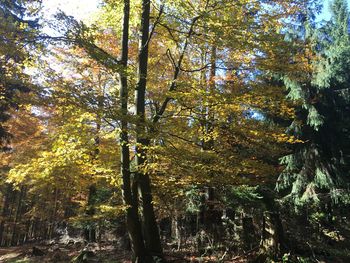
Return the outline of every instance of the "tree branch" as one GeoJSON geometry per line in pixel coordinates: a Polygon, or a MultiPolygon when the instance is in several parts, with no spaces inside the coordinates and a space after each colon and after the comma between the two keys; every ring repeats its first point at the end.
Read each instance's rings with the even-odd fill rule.
{"type": "MultiPolygon", "coordinates": [[[[190,39],[194,31],[194,27],[196,23],[201,16],[197,16],[192,19],[192,20],[189,31],[188,31],[186,39],[181,53],[180,54],[177,64],[175,65],[175,69],[173,77],[173,79],[168,90],[170,92],[175,90],[176,86],[176,82],[178,78],[185,53],[187,49],[189,42],[190,39]]],[[[164,113],[168,104],[172,99],[173,98],[167,97],[162,104],[159,110],[153,118],[151,122],[156,123],[160,120],[161,117],[164,113]]]]}

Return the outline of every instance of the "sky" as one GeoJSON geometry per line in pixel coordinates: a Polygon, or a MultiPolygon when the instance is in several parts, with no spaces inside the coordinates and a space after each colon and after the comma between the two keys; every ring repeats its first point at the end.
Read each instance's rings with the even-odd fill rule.
{"type": "MultiPolygon", "coordinates": [[[[330,0],[322,0],[324,1],[323,6],[323,10],[319,17],[319,19],[329,20],[330,18],[330,12],[329,8],[330,0]]],[[[347,0],[348,7],[350,7],[350,0],[347,0]]]]}
{"type": "MultiPolygon", "coordinates": [[[[44,0],[45,12],[47,18],[53,14],[60,9],[66,13],[73,16],[79,20],[83,20],[88,18],[97,8],[100,0],[44,0]]],[[[330,16],[329,9],[329,4],[330,0],[324,0],[324,7],[323,11],[319,17],[321,19],[329,20],[330,16]]],[[[350,0],[347,0],[349,8],[350,6],[350,0]]]]}
{"type": "Polygon", "coordinates": [[[45,0],[43,1],[44,5],[44,13],[47,18],[48,18],[55,13],[60,9],[66,13],[67,15],[71,15],[75,17],[76,19],[81,20],[87,19],[95,10],[96,12],[99,2],[99,0],[45,0]]]}

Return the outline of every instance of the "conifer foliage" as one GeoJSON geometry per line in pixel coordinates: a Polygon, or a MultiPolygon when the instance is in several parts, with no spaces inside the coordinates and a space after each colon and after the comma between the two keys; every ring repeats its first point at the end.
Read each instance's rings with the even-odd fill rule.
{"type": "Polygon", "coordinates": [[[10,107],[14,107],[18,103],[16,99],[16,93],[30,90],[30,85],[28,81],[29,77],[25,75],[24,71],[25,63],[29,63],[31,55],[28,48],[33,45],[35,32],[39,26],[38,21],[35,17],[40,7],[40,1],[17,1],[5,0],[0,2],[0,58],[0,109],[0,146],[5,147],[10,135],[3,124],[9,117],[8,111],[10,107]]]}
{"type": "Polygon", "coordinates": [[[331,4],[332,19],[320,28],[309,28],[309,38],[312,42],[315,57],[310,63],[313,70],[310,75],[305,77],[303,82],[286,78],[285,82],[288,89],[290,98],[301,103],[299,107],[297,117],[289,128],[289,132],[304,142],[294,148],[293,153],[282,158],[281,163],[287,166],[278,179],[277,188],[281,190],[287,188],[291,190],[289,196],[297,205],[302,205],[310,201],[315,202],[325,201],[330,199],[334,202],[349,202],[349,181],[350,133],[349,126],[350,92],[350,66],[349,53],[350,49],[349,20],[349,12],[345,1],[337,0],[331,4]]]}

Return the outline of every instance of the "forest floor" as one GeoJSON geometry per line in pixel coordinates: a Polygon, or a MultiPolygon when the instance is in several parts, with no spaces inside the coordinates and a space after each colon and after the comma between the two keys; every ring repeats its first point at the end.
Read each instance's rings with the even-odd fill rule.
{"type": "MultiPolygon", "coordinates": [[[[86,263],[131,263],[131,251],[128,250],[116,249],[116,242],[104,243],[100,246],[96,243],[85,246],[80,242],[64,244],[52,242],[51,244],[45,243],[32,243],[19,246],[0,248],[0,263],[68,263],[80,255],[86,250],[91,252],[87,258],[86,263]]],[[[233,255],[220,256],[220,258],[213,256],[202,257],[194,256],[194,252],[182,250],[183,251],[176,251],[169,249],[165,249],[165,255],[168,263],[184,263],[188,262],[195,263],[212,263],[216,262],[235,263],[241,263],[248,262],[257,256],[255,248],[244,255],[233,256],[233,255]]],[[[319,255],[313,257],[313,260],[309,260],[305,257],[295,255],[292,261],[287,260],[287,262],[311,262],[334,263],[346,263],[350,262],[350,250],[348,248],[340,250],[330,256],[326,257],[319,255]]]]}
{"type": "MultiPolygon", "coordinates": [[[[70,262],[81,253],[82,250],[72,245],[62,245],[54,244],[50,245],[40,244],[32,244],[34,243],[13,247],[0,248],[0,263],[47,263],[51,262],[58,263],[66,263],[70,262]],[[42,255],[33,255],[33,247],[44,253],[42,255]]],[[[94,252],[87,262],[92,263],[131,263],[130,256],[131,252],[126,250],[117,250],[111,243],[100,247],[96,246],[90,250],[94,252]]],[[[182,252],[169,251],[164,254],[166,254],[166,258],[169,263],[200,262],[206,262],[210,263],[219,262],[218,258],[212,257],[205,257],[199,258],[188,253],[182,252]]],[[[229,263],[237,263],[246,262],[246,259],[242,257],[236,257],[233,259],[223,261],[229,263]]]]}

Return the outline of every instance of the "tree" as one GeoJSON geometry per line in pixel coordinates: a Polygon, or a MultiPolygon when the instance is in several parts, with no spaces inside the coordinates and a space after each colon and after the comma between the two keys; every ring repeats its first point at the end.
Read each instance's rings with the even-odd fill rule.
{"type": "Polygon", "coordinates": [[[29,76],[24,73],[25,64],[29,63],[30,54],[28,46],[33,46],[33,39],[39,26],[38,21],[35,17],[40,9],[40,1],[6,1],[0,2],[0,34],[3,36],[0,41],[0,55],[2,58],[0,64],[0,146],[4,148],[10,139],[10,135],[3,123],[11,117],[8,112],[9,108],[18,106],[18,97],[16,96],[18,92],[28,92],[30,88],[29,76]]]}
{"type": "Polygon", "coordinates": [[[312,73],[305,78],[303,82],[290,78],[285,81],[291,99],[301,101],[301,105],[298,110],[298,114],[289,129],[291,133],[304,142],[296,146],[292,154],[283,157],[282,162],[286,167],[278,179],[277,189],[289,189],[288,197],[297,205],[302,205],[309,202],[321,203],[327,203],[331,200],[336,203],[349,201],[347,187],[349,180],[349,121],[348,116],[343,114],[349,109],[349,53],[349,14],[345,1],[337,0],[332,3],[332,19],[321,29],[313,29],[315,40],[312,51],[315,55],[310,62],[312,66],[312,73]]]}
{"type": "MultiPolygon", "coordinates": [[[[109,115],[110,124],[121,127],[118,138],[120,143],[122,188],[129,234],[131,238],[135,260],[150,262],[152,256],[162,256],[162,249],[158,232],[151,188],[172,189],[167,192],[177,195],[180,191],[175,187],[185,189],[194,184],[205,186],[221,186],[243,182],[263,181],[270,174],[276,174],[274,158],[281,152],[278,146],[266,147],[266,142],[294,142],[294,137],[285,135],[277,125],[267,121],[268,117],[276,114],[281,118],[295,114],[280,94],[280,88],[262,77],[264,71],[283,72],[297,69],[296,65],[281,62],[296,58],[297,48],[291,49],[292,45],[281,48],[282,43],[287,44],[280,29],[283,25],[283,19],[294,15],[295,6],[299,7],[304,1],[283,2],[273,1],[267,4],[242,0],[235,4],[230,1],[196,1],[195,6],[190,2],[174,1],[154,4],[151,9],[151,2],[144,0],[140,5],[135,1],[124,1],[123,22],[122,27],[116,27],[114,20],[108,21],[107,26],[101,23],[96,26],[89,27],[61,13],[57,15],[57,29],[65,35],[49,38],[72,44],[85,52],[92,64],[96,62],[111,74],[110,78],[114,80],[114,73],[119,75],[119,100],[115,95],[109,96],[114,115],[109,115]],[[166,182],[168,178],[180,179],[178,184],[166,182]],[[134,103],[130,103],[132,99],[130,87],[135,87],[134,103]],[[278,102],[270,98],[279,92],[278,102]],[[128,113],[134,104],[135,116],[128,113]],[[274,152],[271,158],[265,157],[270,150],[274,152]],[[137,53],[135,46],[139,39],[140,45],[137,53]],[[138,71],[135,78],[132,71],[135,67],[138,71]],[[134,153],[130,151],[130,144],[136,148],[134,153]],[[128,32],[139,32],[140,40],[136,35],[128,32]],[[121,40],[121,48],[114,43],[121,40]],[[139,22],[141,29],[135,29],[139,22]],[[261,117],[253,117],[256,112],[261,117]]],[[[57,78],[60,82],[56,91],[48,95],[58,99],[51,102],[57,107],[58,115],[52,118],[65,122],[60,113],[64,115],[70,123],[64,123],[56,134],[60,134],[57,147],[49,147],[48,159],[56,159],[60,161],[53,174],[68,174],[63,166],[75,167],[77,173],[68,180],[83,177],[94,170],[90,163],[91,157],[80,167],[75,154],[84,156],[91,151],[93,134],[89,131],[94,120],[94,111],[101,112],[95,105],[97,94],[89,90],[86,80],[71,74],[71,80],[57,78]],[[72,132],[71,124],[79,122],[83,122],[79,127],[87,131],[69,141],[68,131],[72,132]],[[77,105],[82,102],[85,107],[78,109],[77,105]],[[61,155],[62,151],[67,153],[67,158],[61,155]],[[71,146],[68,150],[65,144],[71,146]]],[[[115,14],[119,1],[105,1],[107,17],[115,14]]],[[[74,65],[78,68],[85,63],[78,61],[74,65]]],[[[299,54],[297,62],[305,58],[299,54]]]]}
{"type": "Polygon", "coordinates": [[[2,216],[0,224],[0,245],[12,245],[16,244],[20,241],[20,236],[17,229],[24,224],[23,216],[25,208],[25,194],[27,185],[21,181],[14,188],[14,184],[7,180],[9,171],[17,164],[29,162],[35,155],[34,153],[41,149],[41,143],[45,141],[41,125],[35,117],[31,115],[25,107],[21,106],[20,113],[17,111],[11,111],[12,118],[6,123],[8,127],[8,131],[12,134],[16,135],[11,141],[10,147],[12,151],[0,152],[1,162],[1,169],[0,171],[2,179],[1,186],[1,191],[3,199],[2,208],[2,216]],[[16,215],[15,218],[11,212],[11,211],[15,211],[16,215]],[[31,140],[30,144],[26,143],[31,140]]]}
{"type": "Polygon", "coordinates": [[[138,260],[141,262],[146,262],[151,260],[147,258],[149,256],[144,243],[141,223],[138,214],[138,206],[136,198],[133,194],[131,178],[130,159],[128,124],[127,118],[128,114],[128,89],[127,68],[128,62],[129,40],[129,30],[130,8],[130,0],[124,0],[124,6],[122,30],[121,53],[121,62],[123,67],[119,73],[120,79],[120,97],[121,123],[120,139],[121,155],[121,176],[123,181],[122,185],[123,203],[127,206],[126,213],[126,223],[132,245],[133,255],[133,260],[138,260]]]}

